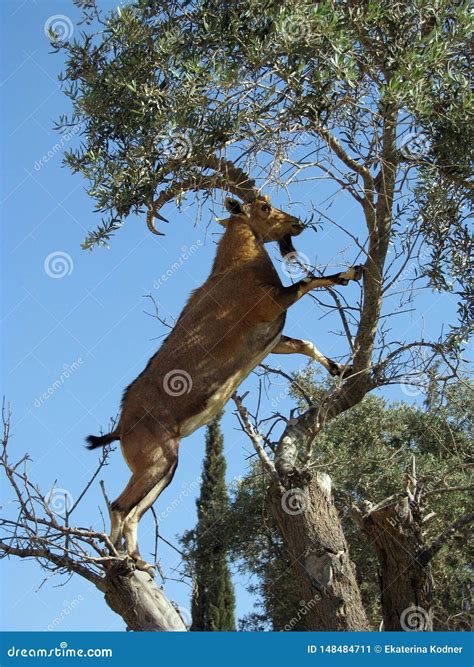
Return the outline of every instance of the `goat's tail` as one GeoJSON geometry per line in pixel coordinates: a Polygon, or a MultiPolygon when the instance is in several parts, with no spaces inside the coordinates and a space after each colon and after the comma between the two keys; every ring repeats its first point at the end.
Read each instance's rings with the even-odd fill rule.
{"type": "Polygon", "coordinates": [[[116,440],[120,439],[120,435],[115,431],[101,436],[90,435],[86,438],[87,444],[88,442],[87,448],[90,450],[100,447],[102,447],[116,440]]]}

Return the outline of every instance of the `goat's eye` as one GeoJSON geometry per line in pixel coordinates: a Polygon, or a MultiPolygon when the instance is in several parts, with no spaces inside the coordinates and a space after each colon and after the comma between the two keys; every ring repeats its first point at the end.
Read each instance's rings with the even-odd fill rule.
{"type": "Polygon", "coordinates": [[[269,212],[271,208],[268,204],[263,204],[261,207],[262,212],[269,212]]]}

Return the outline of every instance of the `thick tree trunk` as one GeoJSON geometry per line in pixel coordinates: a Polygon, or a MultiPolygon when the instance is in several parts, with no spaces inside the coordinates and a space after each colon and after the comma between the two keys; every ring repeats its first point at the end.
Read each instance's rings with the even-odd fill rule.
{"type": "Polygon", "coordinates": [[[105,577],[101,579],[98,586],[104,593],[105,601],[110,608],[124,619],[128,630],[137,631],[187,631],[186,626],[178,611],[165,596],[163,590],[158,587],[153,579],[149,574],[135,569],[129,558],[108,569],[105,577]]]}
{"type": "Polygon", "coordinates": [[[366,503],[361,507],[353,507],[353,517],[357,524],[373,545],[378,558],[383,622],[383,631],[429,631],[433,629],[432,610],[432,578],[430,566],[420,557],[425,546],[423,541],[421,527],[422,519],[416,503],[411,503],[407,494],[389,498],[375,506],[366,503]]]}
{"type": "Polygon", "coordinates": [[[291,486],[285,490],[275,480],[270,487],[267,498],[269,508],[277,523],[286,548],[294,561],[295,583],[304,602],[305,621],[309,630],[330,631],[357,631],[370,629],[363,606],[355,574],[355,568],[349,557],[348,548],[341,526],[338,514],[331,497],[331,481],[328,475],[319,474],[299,476],[295,472],[291,478],[291,486]]]}

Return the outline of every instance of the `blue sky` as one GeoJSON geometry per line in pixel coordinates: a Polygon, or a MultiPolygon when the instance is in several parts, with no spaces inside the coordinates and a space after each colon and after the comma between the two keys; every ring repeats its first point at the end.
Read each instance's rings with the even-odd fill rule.
{"type": "MultiPolygon", "coordinates": [[[[68,102],[59,89],[57,78],[63,56],[53,55],[43,29],[50,16],[65,15],[74,21],[78,14],[70,1],[2,0],[2,177],[3,391],[12,405],[11,458],[30,453],[29,475],[47,492],[54,484],[75,499],[94,470],[99,456],[83,447],[85,435],[103,430],[117,413],[123,388],[139,373],[158,346],[165,329],[144,311],[151,310],[147,293],[154,296],[162,315],[171,321],[178,316],[190,290],[200,284],[208,275],[220,229],[206,208],[199,224],[193,199],[180,213],[170,204],[164,214],[172,221],[163,238],[150,235],[142,218],[131,218],[114,238],[109,249],[80,250],[85,234],[99,222],[81,178],[61,166],[61,151],[54,148],[60,137],[51,128],[61,112],[68,111],[68,102]],[[182,266],[177,270],[170,269],[177,260],[182,266]],[[167,280],[159,280],[168,271],[167,280]]],[[[35,563],[14,558],[2,561],[2,628],[14,630],[46,630],[56,616],[63,616],[59,630],[123,630],[123,621],[109,610],[98,591],[77,576],[66,583],[58,577],[48,577],[35,563]]],[[[180,464],[173,482],[156,504],[158,514],[174,501],[175,508],[161,522],[161,533],[170,541],[195,523],[195,498],[203,459],[204,432],[203,428],[181,443],[180,464]]],[[[311,298],[298,303],[289,313],[285,334],[310,339],[330,357],[348,353],[344,341],[331,334],[337,322],[322,316],[311,298]]],[[[357,249],[331,227],[316,234],[308,230],[296,244],[313,261],[339,268],[357,258],[357,249]]],[[[453,308],[453,301],[428,294],[420,299],[415,313],[399,317],[394,336],[413,336],[424,327],[436,331],[453,308]]],[[[246,473],[251,448],[228,405],[223,422],[229,481],[246,473]]],[[[128,470],[117,449],[101,475],[110,498],[116,497],[128,480],[128,470]]],[[[308,202],[322,202],[333,190],[318,181],[296,187],[292,193],[297,202],[291,211],[304,218],[308,202]]],[[[97,483],[77,512],[75,522],[102,530],[99,508],[105,508],[97,483]]],[[[364,239],[360,214],[351,201],[341,196],[334,200],[330,214],[364,239]]],[[[166,585],[167,594],[188,614],[190,586],[169,580],[166,585]]],[[[283,384],[273,386],[266,397],[268,415],[277,404],[282,413],[290,407],[283,384]]],[[[179,555],[161,542],[160,554],[164,571],[171,578],[180,566],[179,555]]],[[[238,616],[250,610],[253,602],[245,590],[248,580],[235,576],[238,616]]],[[[143,554],[152,547],[152,522],[145,516],[139,531],[143,554]]],[[[282,357],[274,361],[289,371],[305,365],[305,359],[282,357]]],[[[395,400],[413,400],[408,391],[392,388],[384,394],[395,400]]],[[[359,298],[359,286],[351,285],[345,293],[349,301],[359,298]]],[[[274,204],[285,208],[284,194],[274,193],[274,204]]],[[[2,506],[12,500],[9,490],[2,486],[2,506]]],[[[247,379],[244,390],[256,389],[256,378],[247,379]]]]}

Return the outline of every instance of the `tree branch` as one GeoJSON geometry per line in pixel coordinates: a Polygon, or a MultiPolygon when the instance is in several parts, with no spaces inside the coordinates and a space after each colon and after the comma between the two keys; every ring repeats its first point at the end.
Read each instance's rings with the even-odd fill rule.
{"type": "Polygon", "coordinates": [[[474,512],[464,514],[460,517],[444,530],[442,532],[432,543],[417,556],[417,558],[423,565],[427,565],[445,545],[449,539],[450,539],[454,536],[456,532],[460,530],[474,521],[474,512]]]}
{"type": "Polygon", "coordinates": [[[249,419],[247,410],[243,404],[243,397],[239,396],[235,393],[232,397],[237,408],[238,413],[240,417],[245,431],[252,443],[259,457],[263,467],[274,479],[279,480],[274,465],[269,458],[262,445],[262,437],[254,428],[249,419]]]}

